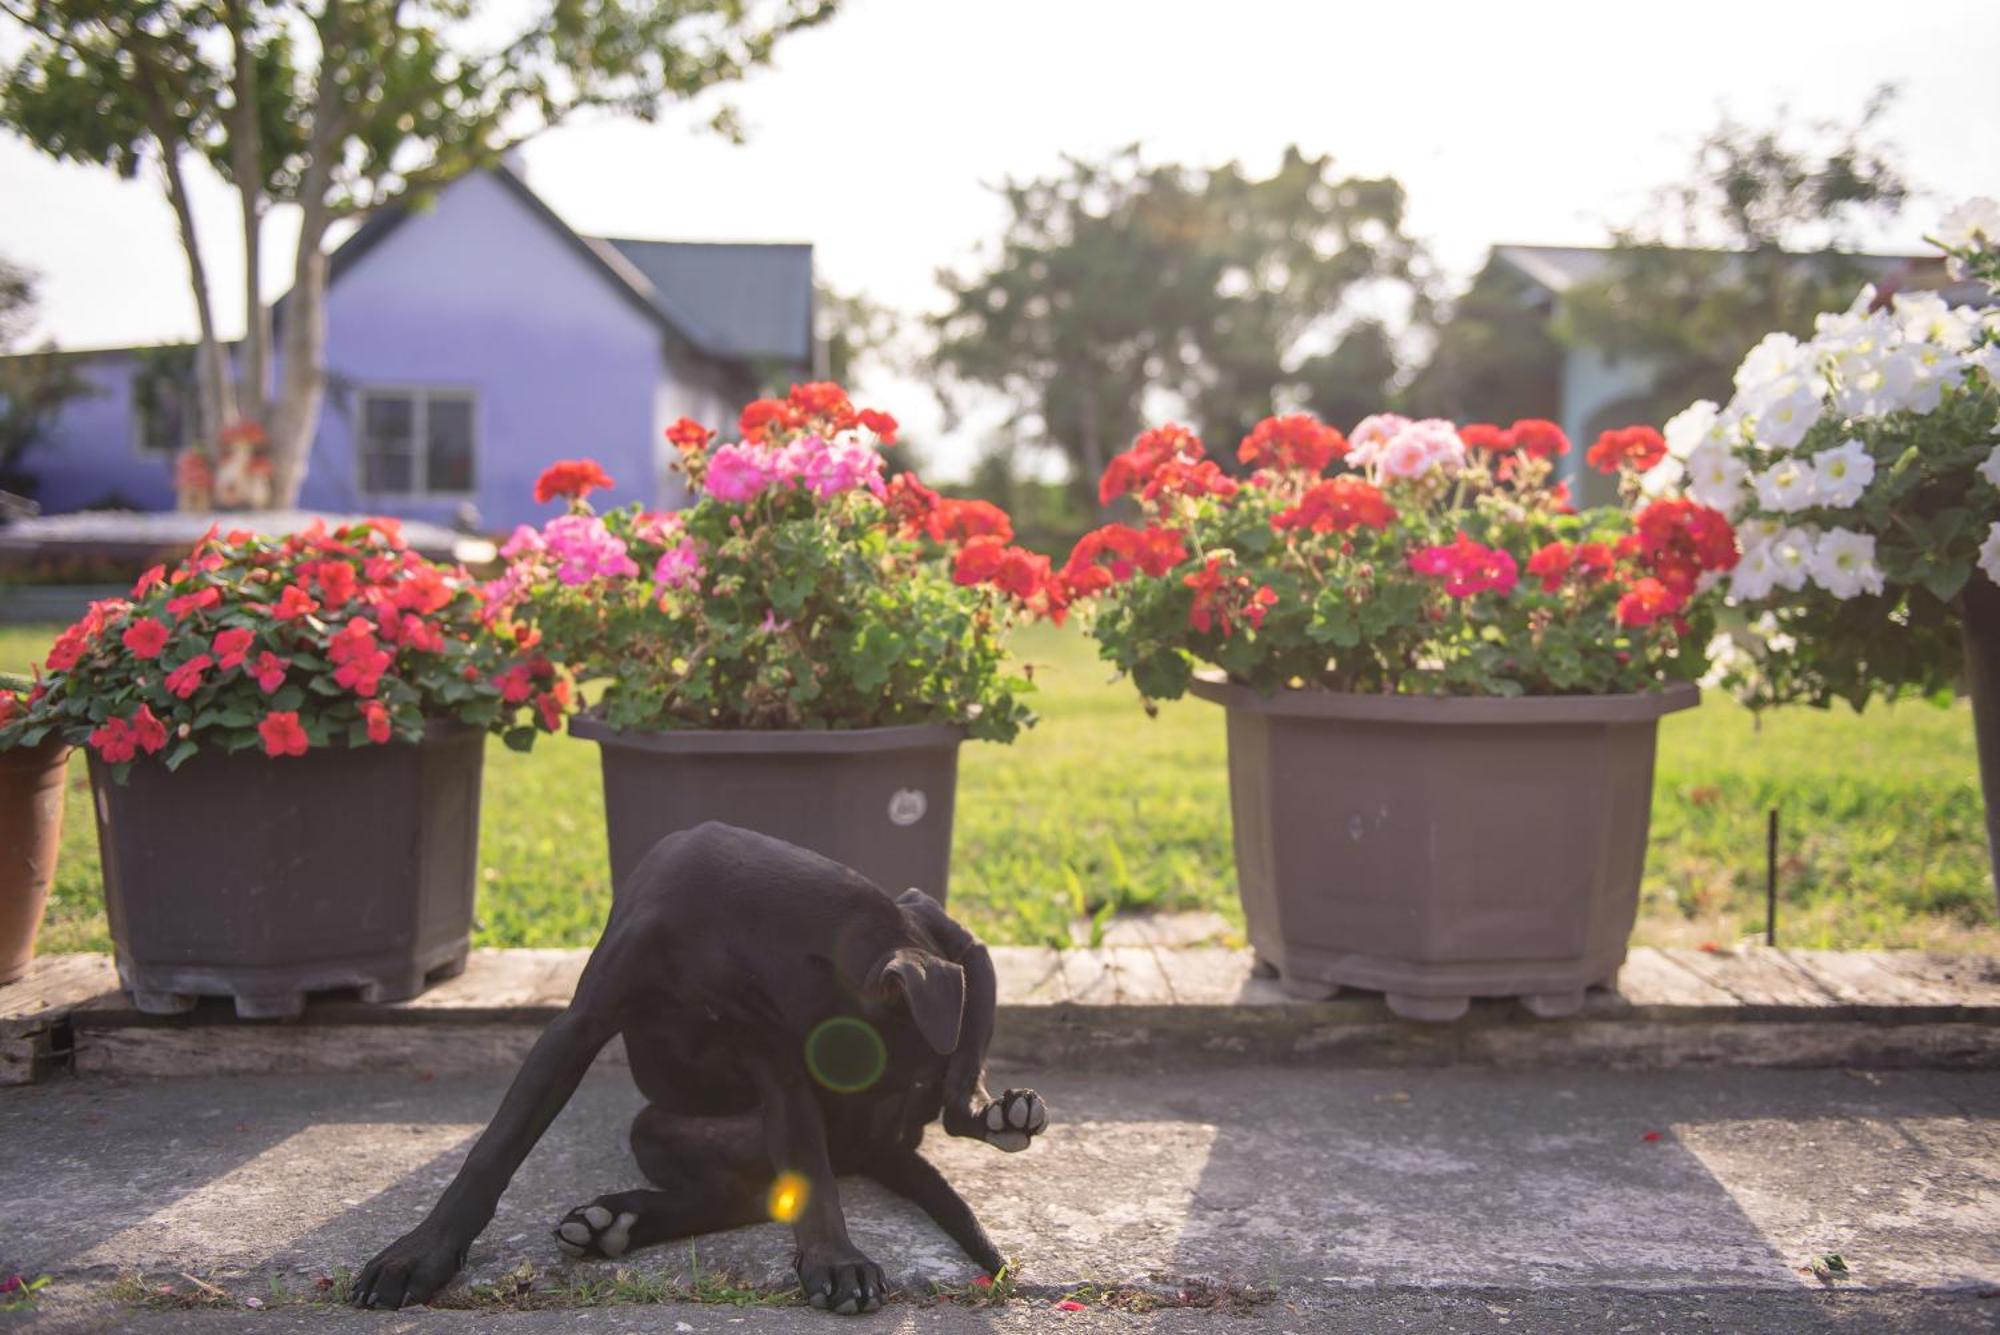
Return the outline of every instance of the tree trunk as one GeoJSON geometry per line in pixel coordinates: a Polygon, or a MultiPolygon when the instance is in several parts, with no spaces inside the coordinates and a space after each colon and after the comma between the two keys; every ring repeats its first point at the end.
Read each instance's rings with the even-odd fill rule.
{"type": "Polygon", "coordinates": [[[1087,506],[1098,506],[1099,485],[1105,466],[1105,462],[1100,432],[1101,426],[1097,380],[1093,369],[1087,365],[1082,370],[1084,387],[1083,398],[1083,417],[1080,434],[1080,444],[1084,471],[1083,488],[1087,506]]]}
{"type": "Polygon", "coordinates": [[[244,250],[245,296],[245,329],[238,411],[261,424],[267,424],[269,385],[268,359],[270,331],[267,312],[261,297],[262,148],[259,118],[257,57],[246,32],[247,19],[240,3],[230,3],[229,13],[235,63],[233,86],[235,103],[230,124],[231,170],[240,197],[244,250]]]}
{"type": "Polygon", "coordinates": [[[1981,572],[1974,571],[1961,597],[1961,619],[1968,691],[1971,698],[1989,845],[1989,862],[1993,865],[1996,895],[2000,895],[2000,588],[1981,572]]]}
{"type": "Polygon", "coordinates": [[[279,389],[267,433],[272,467],[272,504],[281,509],[295,506],[305,478],[310,452],[324,398],[325,299],[327,259],[321,248],[328,220],[324,201],[306,200],[292,288],[287,300],[283,327],[279,389]]]}
{"type": "Polygon", "coordinates": [[[232,412],[229,379],[222,350],[216,335],[204,263],[176,147],[165,135],[157,137],[170,200],[176,216],[187,260],[199,330],[196,354],[196,407],[194,435],[197,443],[212,447],[222,424],[232,412]]]}

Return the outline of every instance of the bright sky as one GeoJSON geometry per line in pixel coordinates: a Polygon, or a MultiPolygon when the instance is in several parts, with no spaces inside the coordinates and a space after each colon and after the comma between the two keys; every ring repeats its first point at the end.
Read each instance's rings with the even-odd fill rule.
{"type": "MultiPolygon", "coordinates": [[[[1635,215],[1654,187],[1680,175],[1692,146],[1724,111],[1758,124],[1786,105],[1800,118],[1852,117],[1876,83],[1896,81],[1904,93],[1885,126],[1926,197],[1876,247],[1912,248],[1941,209],[1969,194],[2000,195],[2000,3],[1989,0],[1934,0],[1922,5],[1687,0],[1669,8],[1581,3],[1131,3],[1126,0],[851,0],[841,16],[781,47],[777,64],[733,92],[752,137],[742,148],[692,129],[703,117],[681,110],[652,126],[610,122],[570,125],[528,146],[529,183],[580,231],[645,237],[814,241],[823,280],[912,313],[936,306],[935,270],[963,264],[998,233],[1004,213],[989,186],[1054,170],[1063,154],[1094,156],[1137,139],[1155,160],[1270,168],[1287,142],[1334,155],[1340,170],[1399,176],[1410,195],[1410,226],[1454,278],[1468,277],[1494,241],[1592,244],[1635,215]]],[[[130,182],[45,160],[17,140],[0,137],[0,252],[42,273],[43,333],[72,348],[186,337],[194,326],[172,216],[152,179],[130,182]]],[[[199,214],[226,333],[241,326],[230,195],[213,177],[200,188],[199,214]]],[[[861,387],[926,437],[939,419],[921,388],[887,379],[861,387]]],[[[291,238],[281,218],[266,241],[271,293],[282,288],[291,238]]],[[[963,439],[936,451],[949,472],[969,446],[963,439]]]]}

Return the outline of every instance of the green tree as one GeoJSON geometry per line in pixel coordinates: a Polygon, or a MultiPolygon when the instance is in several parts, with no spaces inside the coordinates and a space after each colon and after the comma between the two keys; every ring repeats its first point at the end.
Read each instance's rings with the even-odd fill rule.
{"type": "Polygon", "coordinates": [[[36,306],[34,275],[26,269],[0,258],[0,490],[31,493],[32,478],[21,468],[22,455],[40,440],[47,427],[66,402],[88,391],[88,385],[76,374],[71,360],[48,343],[32,350],[21,347],[33,326],[36,306]]]}
{"type": "MultiPolygon", "coordinates": [[[[324,394],[325,235],[342,218],[421,196],[580,111],[600,108],[652,120],[666,104],[729,81],[766,62],[782,35],[830,16],[839,0],[534,0],[511,11],[505,27],[474,0],[0,0],[19,54],[0,69],[0,122],[56,158],[108,167],[129,178],[154,163],[178,220],[198,317],[196,433],[208,442],[232,418],[254,419],[269,435],[277,503],[295,501],[324,394]],[[246,337],[234,382],[217,339],[207,268],[190,213],[186,166],[207,159],[240,194],[246,298],[246,337]],[[258,282],[263,223],[274,205],[297,205],[300,228],[279,348],[258,282]]],[[[734,131],[726,110],[717,125],[734,131]]]]}
{"type": "Polygon", "coordinates": [[[969,386],[1004,395],[1018,444],[1057,448],[1071,463],[1078,492],[1091,494],[1105,463],[1140,427],[1149,395],[1168,394],[1213,439],[1232,442],[1263,415],[1310,404],[1316,393],[1331,394],[1343,407],[1354,400],[1357,373],[1395,371],[1380,323],[1363,317],[1361,297],[1424,314],[1422,254],[1403,232],[1403,192],[1395,180],[1334,176],[1332,160],[1289,150],[1274,174],[1259,178],[1232,163],[1210,170],[1144,163],[1136,145],[1095,163],[1070,158],[1058,175],[1001,187],[1010,217],[995,254],[972,273],[940,273],[950,306],[931,323],[938,340],[936,382],[949,408],[969,386]]]}
{"type": "Polygon", "coordinates": [[[1616,360],[1634,359],[1648,371],[1645,388],[1608,409],[1621,420],[1660,422],[1697,398],[1727,399],[1734,369],[1759,338],[1776,329],[1807,336],[1817,313],[1846,307],[1869,274],[1851,251],[1866,224],[1895,217],[1911,192],[1894,148],[1879,136],[1879,122],[1895,100],[1892,86],[1876,90],[1852,123],[1779,124],[1755,129],[1727,117],[1699,143],[1685,178],[1659,191],[1646,218],[1616,232],[1605,273],[1565,295],[1557,332],[1567,342],[1597,347],[1616,360]]]}
{"type": "Polygon", "coordinates": [[[1448,305],[1439,323],[1431,353],[1406,390],[1401,406],[1414,415],[1442,417],[1460,422],[1479,420],[1503,422],[1558,415],[1564,350],[1554,331],[1550,301],[1511,265],[1489,259],[1463,296],[1448,305]]]}

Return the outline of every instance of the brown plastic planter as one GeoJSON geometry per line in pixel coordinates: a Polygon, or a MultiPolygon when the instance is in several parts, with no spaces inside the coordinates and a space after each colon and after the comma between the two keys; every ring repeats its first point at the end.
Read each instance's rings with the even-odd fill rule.
{"type": "Polygon", "coordinates": [[[136,763],[121,787],[94,754],[91,761],[107,908],[121,980],[142,1012],[186,1011],[202,995],[233,996],[239,1018],[296,1016],[311,991],[356,987],[367,1001],[404,1000],[464,966],[473,911],[484,734],[476,728],[434,722],[423,743],[315,749],[300,757],[272,759],[255,752],[198,755],[171,774],[158,764],[136,763]]]}
{"type": "Polygon", "coordinates": [[[702,730],[628,733],[581,714],[570,719],[571,733],[600,744],[614,893],[654,844],[670,833],[714,820],[761,832],[800,845],[849,866],[892,893],[916,886],[942,902],[946,899],[958,751],[965,732],[957,725],[920,725],[833,731],[702,730]]]}
{"type": "Polygon", "coordinates": [[[51,739],[36,746],[0,751],[0,985],[23,977],[33,956],[35,939],[43,917],[56,866],[64,804],[64,783],[69,747],[51,739]]]}
{"type": "Polygon", "coordinates": [[[1302,690],[1267,696],[1220,681],[1197,679],[1193,693],[1226,706],[1237,880],[1252,946],[1293,995],[1324,999],[1344,985],[1383,991],[1396,1014],[1421,1019],[1456,1019],[1475,996],[1519,996],[1538,1015],[1574,1013],[1588,988],[1616,978],[1635,919],[1648,832],[1658,718],[1698,703],[1698,690],[1682,682],[1648,694],[1500,699],[1354,695],[1302,690]]]}

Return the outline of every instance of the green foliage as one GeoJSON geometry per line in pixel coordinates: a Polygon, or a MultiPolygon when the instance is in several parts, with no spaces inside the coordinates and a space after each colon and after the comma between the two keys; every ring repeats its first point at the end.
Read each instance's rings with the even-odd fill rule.
{"type": "Polygon", "coordinates": [[[1393,178],[1335,177],[1331,160],[1289,149],[1275,173],[1260,179],[1233,163],[1206,171],[1144,163],[1136,145],[1097,163],[1070,159],[1061,175],[1002,187],[1010,217],[997,252],[978,272],[940,275],[952,305],[935,321],[941,386],[964,382],[998,391],[1013,404],[1015,441],[1060,451],[1072,464],[1073,484],[1084,503],[1112,448],[1138,431],[1147,392],[1170,391],[1213,435],[1234,437],[1278,408],[1309,401],[1343,412],[1355,401],[1381,402],[1393,363],[1380,325],[1354,319],[1342,303],[1362,288],[1401,288],[1420,319],[1424,313],[1422,252],[1403,232],[1404,192],[1393,178]]]}
{"type": "MultiPolygon", "coordinates": [[[[1434,351],[1400,398],[1408,411],[1417,416],[1435,416],[1457,421],[1559,418],[1564,350],[1554,332],[1548,300],[1534,300],[1536,288],[1510,264],[1490,258],[1464,295],[1449,305],[1439,326],[1434,351]]],[[[1357,419],[1335,415],[1326,420],[1347,424],[1357,419]]]]}
{"type": "Polygon", "coordinates": [[[73,360],[63,356],[50,344],[29,352],[17,346],[33,323],[35,306],[34,278],[27,270],[0,258],[0,489],[25,490],[29,481],[17,469],[24,452],[41,440],[47,427],[67,402],[88,392],[89,386],[75,371],[73,360]]]}

